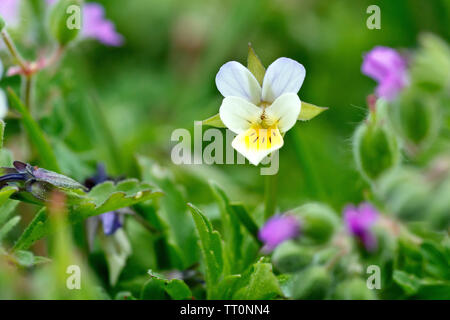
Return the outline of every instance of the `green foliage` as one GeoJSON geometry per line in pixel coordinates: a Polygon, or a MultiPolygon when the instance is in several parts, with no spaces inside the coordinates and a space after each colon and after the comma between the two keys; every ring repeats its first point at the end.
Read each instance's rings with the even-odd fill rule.
{"type": "Polygon", "coordinates": [[[57,160],[49,143],[47,139],[36,121],[35,121],[30,113],[17,96],[13,90],[9,87],[8,92],[11,102],[11,106],[20,114],[22,118],[22,122],[29,138],[38,152],[43,166],[49,170],[55,171],[59,171],[59,166],[57,160]]]}
{"type": "Polygon", "coordinates": [[[151,278],[147,281],[146,281],[141,290],[140,299],[147,300],[153,300],[164,299],[169,297],[174,300],[186,300],[192,298],[192,293],[191,291],[184,281],[177,279],[171,279],[169,280],[164,278],[160,275],[153,273],[150,269],[149,273],[151,278]]]}
{"type": "Polygon", "coordinates": [[[80,25],[81,23],[81,12],[82,0],[59,0],[54,6],[51,11],[49,17],[49,28],[52,35],[55,39],[61,46],[65,46],[76,38],[80,30],[80,26],[76,27],[76,19],[80,25]],[[79,8],[77,9],[71,9],[72,8],[79,8]]]}
{"type": "MultiPolygon", "coordinates": [[[[154,190],[153,186],[130,179],[122,181],[116,184],[111,182],[107,182],[98,185],[85,195],[75,198],[70,205],[68,219],[70,223],[79,223],[90,217],[113,211],[153,199],[162,195],[160,191],[154,190]]],[[[27,249],[36,241],[49,234],[48,215],[44,207],[36,215],[15,245],[15,249],[27,249]]]]}
{"type": "Polygon", "coordinates": [[[339,225],[339,220],[335,212],[328,206],[318,203],[310,203],[291,210],[290,212],[300,218],[302,231],[305,241],[320,244],[325,243],[330,240],[333,235],[336,231],[339,225]]]}
{"type": "MultiPolygon", "coordinates": [[[[359,2],[287,2],[275,7],[272,2],[259,0],[199,3],[183,1],[130,1],[125,11],[121,1],[101,1],[107,19],[111,19],[126,41],[121,48],[109,47],[68,27],[77,11],[67,12],[69,5],[82,5],[82,0],[61,0],[49,9],[44,1],[22,1],[20,25],[0,21],[1,32],[10,32],[14,46],[6,46],[1,58],[8,74],[19,71],[19,76],[5,76],[0,81],[1,90],[7,91],[9,112],[0,122],[0,164],[3,177],[16,159],[44,169],[45,178],[32,178],[27,185],[18,175],[0,182],[0,299],[9,299],[333,299],[450,299],[450,242],[448,233],[450,224],[450,107],[450,52],[447,40],[447,20],[441,3],[424,2],[419,10],[406,10],[410,4],[390,1],[382,24],[397,32],[375,32],[360,25],[367,5],[359,2]],[[299,122],[284,141],[278,174],[269,178],[266,201],[263,197],[264,182],[252,165],[172,165],[170,135],[176,127],[192,131],[193,119],[204,119],[203,127],[225,128],[217,111],[223,98],[214,86],[214,77],[222,64],[229,60],[244,61],[261,86],[266,70],[263,63],[285,56],[301,62],[308,71],[299,96],[318,105],[302,102],[299,122]],[[394,101],[379,100],[364,111],[366,96],[375,90],[375,83],[360,73],[363,53],[382,43],[412,50],[398,50],[408,61],[408,85],[394,101]],[[369,252],[358,235],[339,214],[347,203],[371,202],[380,214],[370,231],[377,241],[377,249],[369,252]],[[282,242],[271,253],[257,235],[271,214],[293,214],[300,222],[300,236],[282,242]],[[105,164],[110,181],[102,183],[85,192],[81,186],[86,178],[92,177],[98,163],[105,164]],[[67,290],[68,265],[76,265],[82,268],[82,290],[67,290]],[[123,218],[115,234],[105,235],[104,215],[119,210],[123,218]],[[381,289],[367,289],[367,267],[373,265],[381,267],[381,289]],[[63,192],[64,203],[57,204],[55,191],[63,192]],[[424,30],[434,32],[419,35],[424,30]]],[[[193,158],[205,145],[195,133],[191,148],[193,158]]]]}

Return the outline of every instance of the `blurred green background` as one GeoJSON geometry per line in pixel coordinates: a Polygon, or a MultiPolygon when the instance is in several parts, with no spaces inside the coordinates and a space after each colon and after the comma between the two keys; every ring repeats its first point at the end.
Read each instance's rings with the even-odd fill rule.
{"type": "MultiPolygon", "coordinates": [[[[178,127],[193,131],[194,120],[202,120],[218,112],[222,97],[215,87],[214,78],[221,65],[232,59],[246,64],[247,45],[250,41],[266,67],[278,57],[287,56],[305,65],[307,75],[299,94],[301,100],[331,108],[310,122],[299,123],[286,137],[286,142],[280,153],[279,192],[280,209],[285,210],[309,200],[325,201],[340,211],[344,203],[361,201],[366,184],[356,172],[352,158],[350,137],[356,125],[366,114],[365,98],[374,91],[375,82],[360,73],[363,54],[379,44],[407,50],[415,47],[418,33],[430,31],[448,40],[450,2],[442,0],[357,1],[269,0],[224,1],[138,0],[102,0],[108,18],[114,21],[118,31],[125,36],[125,44],[118,48],[107,47],[92,41],[83,41],[69,50],[57,75],[42,74],[38,80],[39,88],[36,107],[46,130],[65,140],[54,142],[56,155],[67,158],[64,173],[82,179],[93,171],[95,161],[105,162],[111,174],[130,176],[138,175],[133,155],[148,155],[164,166],[171,166],[170,153],[175,143],[170,141],[172,131],[178,127]],[[381,7],[381,30],[370,30],[366,27],[367,7],[375,3],[381,7]],[[63,82],[63,90],[58,89],[63,82]]],[[[176,166],[177,181],[185,185],[189,201],[202,204],[210,202],[211,197],[203,177],[219,180],[228,190],[233,200],[243,200],[257,206],[262,200],[264,183],[259,169],[250,165],[218,165],[214,166],[176,166]]],[[[8,141],[10,146],[17,141],[8,141]]]]}

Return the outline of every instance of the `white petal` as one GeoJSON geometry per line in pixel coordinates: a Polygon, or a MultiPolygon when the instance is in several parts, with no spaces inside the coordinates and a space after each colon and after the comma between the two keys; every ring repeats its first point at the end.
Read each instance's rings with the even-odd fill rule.
{"type": "Polygon", "coordinates": [[[287,131],[293,127],[297,121],[301,110],[301,102],[297,94],[293,93],[285,93],[275,100],[272,105],[265,109],[265,114],[270,123],[272,120],[283,133],[287,131]]]}
{"type": "Polygon", "coordinates": [[[268,102],[272,102],[285,93],[298,93],[303,83],[306,73],[304,66],[296,61],[285,57],[276,60],[267,69],[263,82],[262,91],[262,100],[268,102]]]}
{"type": "Polygon", "coordinates": [[[220,117],[225,126],[232,131],[238,134],[243,132],[249,129],[251,125],[257,122],[260,118],[264,109],[258,107],[242,98],[236,97],[225,97],[223,101],[219,111],[220,117]]]}
{"type": "Polygon", "coordinates": [[[4,91],[2,90],[0,90],[0,119],[4,119],[7,114],[8,110],[8,104],[6,95],[4,91]]]}
{"type": "Polygon", "coordinates": [[[281,148],[284,143],[282,136],[278,128],[272,129],[264,129],[260,127],[258,128],[251,128],[235,137],[232,143],[232,147],[240,153],[254,165],[256,166],[268,155],[272,152],[281,148]]]}
{"type": "Polygon", "coordinates": [[[223,65],[216,76],[216,85],[218,89],[224,97],[234,96],[243,98],[252,103],[258,105],[261,100],[261,87],[252,73],[245,67],[241,64],[235,61],[231,61],[223,65]]]}

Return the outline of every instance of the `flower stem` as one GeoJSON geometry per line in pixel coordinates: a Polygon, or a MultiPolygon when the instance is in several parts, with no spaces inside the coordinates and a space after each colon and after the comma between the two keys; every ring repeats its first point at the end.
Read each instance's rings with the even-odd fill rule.
{"type": "Polygon", "coordinates": [[[1,36],[6,45],[7,48],[13,58],[15,63],[21,68],[24,73],[26,73],[27,69],[27,64],[18,51],[14,43],[6,29],[1,30],[1,36]]]}
{"type": "Polygon", "coordinates": [[[32,105],[32,99],[33,81],[33,77],[30,75],[26,75],[22,76],[22,101],[23,99],[25,105],[31,113],[32,105]]]}
{"type": "Polygon", "coordinates": [[[267,175],[265,178],[265,194],[264,198],[265,208],[264,214],[265,220],[269,218],[275,213],[277,201],[277,192],[278,176],[279,175],[276,174],[272,175],[267,175]]]}
{"type": "Polygon", "coordinates": [[[16,64],[20,67],[22,75],[22,99],[26,107],[31,111],[33,83],[32,73],[30,73],[29,66],[26,60],[21,56],[9,34],[4,28],[1,32],[1,36],[7,48],[13,59],[15,64],[16,64]]]}

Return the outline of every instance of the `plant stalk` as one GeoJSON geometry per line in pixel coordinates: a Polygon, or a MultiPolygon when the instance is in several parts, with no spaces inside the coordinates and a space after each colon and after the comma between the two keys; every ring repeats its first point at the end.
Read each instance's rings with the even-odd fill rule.
{"type": "Polygon", "coordinates": [[[265,178],[265,190],[264,203],[265,205],[264,216],[266,220],[275,214],[277,202],[278,177],[278,176],[279,175],[276,174],[272,175],[267,175],[265,178]]]}

